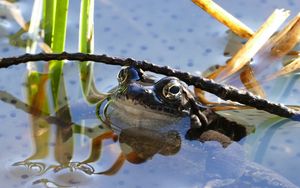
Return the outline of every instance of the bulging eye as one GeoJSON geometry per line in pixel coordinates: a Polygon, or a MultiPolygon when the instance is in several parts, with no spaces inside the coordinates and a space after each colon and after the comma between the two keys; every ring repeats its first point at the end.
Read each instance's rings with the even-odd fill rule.
{"type": "Polygon", "coordinates": [[[117,78],[119,83],[120,83],[120,84],[125,82],[127,80],[128,76],[128,69],[126,68],[122,68],[124,69],[121,69],[119,73],[117,78]]]}
{"type": "Polygon", "coordinates": [[[182,87],[180,82],[176,80],[172,80],[163,87],[162,93],[164,97],[170,100],[176,100],[181,98],[182,94],[182,87]]]}
{"type": "Polygon", "coordinates": [[[138,69],[134,67],[123,67],[120,71],[118,75],[118,80],[119,84],[122,84],[126,82],[135,81],[141,80],[141,78],[143,74],[142,70],[138,69]]]}

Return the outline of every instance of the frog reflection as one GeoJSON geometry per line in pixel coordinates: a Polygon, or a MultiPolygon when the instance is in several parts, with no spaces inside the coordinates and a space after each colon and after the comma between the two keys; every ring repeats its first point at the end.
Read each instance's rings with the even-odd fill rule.
{"type": "Polygon", "coordinates": [[[122,152],[126,154],[126,158],[128,162],[135,163],[140,163],[145,161],[151,158],[156,154],[160,154],[165,156],[172,155],[176,154],[180,149],[181,145],[181,139],[179,134],[177,131],[173,130],[164,133],[158,132],[153,130],[140,127],[134,127],[123,130],[120,134],[119,139],[120,145],[122,152]]]}
{"type": "MultiPolygon", "coordinates": [[[[113,133],[108,131],[93,138],[91,152],[89,156],[86,160],[77,163],[79,168],[84,167],[90,167],[88,174],[92,174],[113,175],[117,173],[123,165],[125,161],[135,164],[139,164],[145,162],[150,159],[157,154],[165,156],[174,155],[180,150],[181,144],[181,139],[180,135],[176,130],[160,131],[155,130],[142,127],[132,127],[121,130],[118,136],[118,141],[120,146],[121,152],[118,157],[114,164],[108,169],[104,171],[100,172],[96,172],[89,163],[95,162],[100,160],[101,154],[101,147],[103,139],[116,138],[113,133]]],[[[85,135],[92,137],[92,134],[100,130],[100,129],[95,128],[85,135]]]]}

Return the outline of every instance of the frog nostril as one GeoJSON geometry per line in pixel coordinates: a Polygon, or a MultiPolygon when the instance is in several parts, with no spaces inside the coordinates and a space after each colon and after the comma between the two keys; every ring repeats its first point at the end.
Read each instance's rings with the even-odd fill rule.
{"type": "Polygon", "coordinates": [[[152,93],[152,90],[148,89],[145,89],[145,93],[149,93],[148,94],[152,93]]]}

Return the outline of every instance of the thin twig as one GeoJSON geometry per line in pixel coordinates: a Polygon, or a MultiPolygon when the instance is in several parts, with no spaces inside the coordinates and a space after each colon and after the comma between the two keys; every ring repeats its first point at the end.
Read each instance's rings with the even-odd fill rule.
{"type": "Polygon", "coordinates": [[[137,61],[131,58],[123,59],[114,57],[110,57],[106,55],[100,55],[77,53],[70,53],[64,52],[59,54],[47,54],[43,53],[35,54],[26,54],[16,57],[12,57],[4,58],[0,60],[0,68],[3,68],[24,63],[31,61],[39,61],[62,60],[89,61],[92,61],[106,64],[124,66],[132,66],[143,69],[145,71],[150,71],[155,73],[162,74],[168,76],[174,76],[185,82],[189,85],[194,85],[194,86],[211,93],[214,94],[224,100],[229,100],[238,102],[242,104],[246,105],[262,110],[266,111],[270,113],[295,120],[300,120],[300,113],[279,103],[272,103],[267,100],[253,94],[247,91],[241,90],[231,86],[222,85],[217,83],[212,80],[192,75],[186,72],[175,70],[167,66],[160,66],[144,61],[137,61]]]}

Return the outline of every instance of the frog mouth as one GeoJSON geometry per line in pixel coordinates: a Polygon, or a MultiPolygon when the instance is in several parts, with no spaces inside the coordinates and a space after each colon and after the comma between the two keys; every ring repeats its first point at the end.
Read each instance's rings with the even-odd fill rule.
{"type": "Polygon", "coordinates": [[[127,98],[124,97],[113,100],[111,103],[111,105],[120,109],[122,109],[128,112],[130,112],[137,115],[142,114],[146,115],[146,114],[151,112],[153,113],[165,115],[170,116],[176,116],[183,115],[183,113],[178,111],[178,110],[164,106],[160,104],[147,103],[145,104],[143,100],[137,100],[133,98],[127,98]]]}

